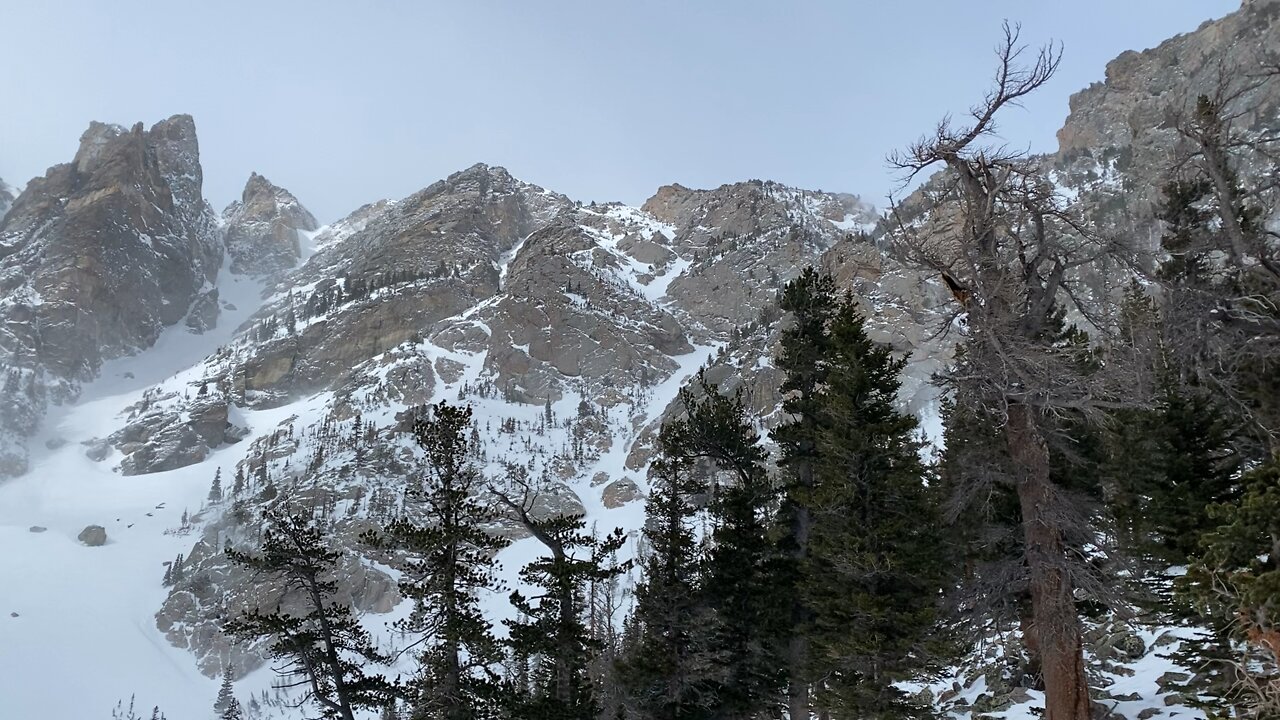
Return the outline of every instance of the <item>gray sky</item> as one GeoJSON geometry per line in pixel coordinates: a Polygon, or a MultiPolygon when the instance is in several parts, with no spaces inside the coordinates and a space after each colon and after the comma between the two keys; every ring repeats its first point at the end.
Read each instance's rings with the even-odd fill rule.
{"type": "Polygon", "coordinates": [[[883,156],[927,130],[946,112],[962,112],[987,86],[1002,18],[1022,22],[1026,41],[1062,40],[1067,51],[1058,77],[1002,125],[1006,140],[1038,150],[1054,150],[1070,94],[1103,77],[1105,63],[1125,49],[1141,49],[1239,8],[1239,0],[1077,0],[1068,3],[1013,0],[782,1],[725,0],[367,2],[0,0],[0,43],[7,68],[0,77],[0,178],[20,183],[71,157],[89,120],[149,124],[177,112],[191,113],[199,130],[206,196],[219,209],[236,197],[252,170],[293,191],[325,223],[368,201],[404,196],[475,161],[503,165],[519,177],[580,199],[640,203],[665,182],[704,188],[747,178],[768,178],[807,188],[856,192],[879,205],[894,183],[883,156]]]}

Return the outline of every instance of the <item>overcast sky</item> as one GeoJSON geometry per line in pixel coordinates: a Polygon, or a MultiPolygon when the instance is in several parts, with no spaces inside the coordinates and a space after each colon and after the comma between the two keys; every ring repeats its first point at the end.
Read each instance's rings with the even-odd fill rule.
{"type": "Polygon", "coordinates": [[[666,182],[705,188],[747,178],[768,178],[807,188],[855,192],[878,204],[895,184],[883,156],[927,130],[946,112],[963,112],[988,84],[1002,18],[1022,22],[1026,41],[1062,40],[1066,53],[1058,77],[1002,125],[1006,140],[1038,150],[1053,150],[1072,93],[1103,77],[1106,62],[1126,49],[1143,49],[1236,9],[1240,0],[1076,0],[1070,3],[1011,0],[784,1],[702,0],[363,2],[0,0],[0,41],[6,68],[0,76],[0,177],[18,184],[71,157],[90,119],[128,124],[190,112],[198,127],[207,198],[219,209],[236,197],[253,170],[290,189],[325,223],[382,196],[399,198],[475,161],[503,165],[519,177],[580,199],[640,203],[666,182]]]}

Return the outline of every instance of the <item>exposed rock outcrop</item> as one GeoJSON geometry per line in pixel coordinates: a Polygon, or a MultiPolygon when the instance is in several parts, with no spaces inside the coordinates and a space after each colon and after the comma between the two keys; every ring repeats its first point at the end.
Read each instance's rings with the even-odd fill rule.
{"type": "Polygon", "coordinates": [[[0,476],[16,474],[25,470],[24,439],[38,426],[46,401],[75,398],[79,383],[95,377],[102,361],[150,347],[164,327],[182,321],[196,297],[210,287],[221,263],[222,249],[213,215],[201,195],[202,178],[194,121],[180,114],[146,129],[93,123],[82,137],[74,162],[51,167],[45,176],[31,180],[0,223],[0,368],[22,392],[6,393],[0,419],[0,476]]]}
{"type": "Polygon", "coordinates": [[[0,220],[2,220],[12,205],[17,195],[17,191],[0,179],[0,220]]]}
{"type": "Polygon", "coordinates": [[[294,267],[301,260],[302,252],[300,231],[315,231],[319,226],[311,213],[288,191],[273,184],[263,176],[253,173],[246,184],[240,200],[232,203],[222,212],[226,226],[226,247],[231,260],[231,271],[258,277],[271,276],[294,267]]]}

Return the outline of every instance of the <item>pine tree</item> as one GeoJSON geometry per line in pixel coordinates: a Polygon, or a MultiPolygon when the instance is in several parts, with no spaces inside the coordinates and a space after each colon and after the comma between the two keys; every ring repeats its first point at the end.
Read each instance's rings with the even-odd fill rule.
{"type": "Polygon", "coordinates": [[[213,707],[215,711],[224,717],[227,710],[235,699],[234,695],[233,680],[233,673],[230,663],[224,667],[223,676],[219,691],[213,707]]]}
{"type": "Polygon", "coordinates": [[[306,699],[317,703],[324,718],[354,720],[357,709],[383,707],[398,690],[382,676],[370,672],[370,666],[388,662],[347,605],[333,601],[338,587],[335,575],[340,554],[329,548],[330,542],[305,514],[286,516],[270,512],[264,516],[267,526],[259,553],[243,552],[230,548],[225,551],[228,558],[237,565],[279,579],[298,597],[304,612],[296,616],[277,608],[265,614],[259,607],[224,622],[223,632],[242,641],[269,641],[268,655],[285,662],[277,668],[282,677],[289,678],[289,687],[307,687],[306,699]]]}
{"type": "Polygon", "coordinates": [[[413,425],[413,435],[425,457],[408,497],[425,508],[427,517],[423,525],[401,518],[389,524],[384,537],[366,536],[371,543],[392,545],[407,550],[414,559],[405,566],[400,587],[402,595],[415,601],[414,611],[400,626],[406,632],[422,635],[420,657],[421,674],[414,692],[414,717],[459,720],[490,717],[497,711],[499,686],[489,669],[501,660],[501,648],[479,606],[482,595],[500,589],[492,556],[507,543],[486,530],[498,517],[482,499],[483,479],[478,469],[475,449],[468,440],[473,410],[442,402],[429,408],[413,425]]]}
{"type": "Polygon", "coordinates": [[[1242,479],[1243,492],[1236,500],[1212,506],[1210,512],[1220,526],[1203,537],[1201,547],[1180,587],[1181,595],[1190,601],[1220,636],[1233,642],[1219,649],[1223,661],[1207,668],[1216,676],[1217,686],[1209,689],[1218,699],[1216,705],[1230,708],[1230,717],[1262,719],[1280,717],[1280,600],[1280,456],[1246,473],[1242,479]]]}
{"type": "Polygon", "coordinates": [[[212,502],[218,502],[222,500],[223,494],[220,477],[222,468],[218,467],[215,472],[208,495],[208,499],[212,502]]]}
{"type": "Polygon", "coordinates": [[[921,460],[916,418],[895,409],[904,360],[894,360],[888,347],[869,340],[853,299],[848,294],[836,304],[827,332],[826,378],[817,433],[817,480],[804,499],[812,510],[813,525],[799,589],[812,619],[804,630],[812,650],[810,674],[819,679],[817,705],[843,716],[885,718],[924,717],[930,710],[912,705],[897,684],[917,677],[925,664],[950,561],[942,540],[939,505],[928,485],[930,474],[921,460]]]}
{"type": "Polygon", "coordinates": [[[713,696],[712,669],[704,630],[710,617],[703,603],[699,569],[699,546],[694,529],[695,512],[691,499],[706,489],[691,476],[691,462],[663,454],[650,465],[650,495],[646,505],[647,520],[644,532],[650,550],[642,565],[642,578],[635,591],[636,605],[630,621],[634,624],[636,643],[627,649],[619,670],[631,704],[642,718],[657,720],[690,720],[707,716],[718,699],[713,696]]]}
{"type": "Polygon", "coordinates": [[[1242,459],[1234,449],[1235,429],[1220,404],[1198,387],[1179,388],[1171,379],[1165,380],[1153,409],[1122,414],[1111,455],[1116,463],[1113,470],[1124,493],[1111,507],[1133,536],[1131,549],[1160,561],[1164,566],[1183,565],[1199,548],[1202,535],[1217,526],[1209,511],[1212,505],[1232,502],[1240,496],[1239,471],[1242,459]]]}
{"type": "Polygon", "coordinates": [[[238,496],[243,492],[245,485],[245,478],[243,466],[238,464],[237,467],[233,483],[232,492],[233,496],[238,496]]]}
{"type": "Polygon", "coordinates": [[[233,695],[230,699],[225,709],[221,711],[220,720],[244,720],[245,717],[241,706],[238,700],[233,695]]]}
{"type": "Polygon", "coordinates": [[[526,491],[520,500],[494,490],[513,515],[550,553],[527,564],[520,572],[521,582],[542,591],[530,597],[516,590],[509,599],[520,615],[507,623],[512,656],[532,663],[527,684],[509,688],[508,716],[525,720],[596,720],[600,705],[588,670],[599,647],[598,640],[592,636],[586,620],[586,591],[592,582],[600,582],[624,572],[627,567],[609,562],[626,539],[620,528],[601,538],[587,531],[581,515],[567,515],[535,520],[530,514],[535,498],[528,492],[528,484],[518,473],[512,480],[526,491]]]}
{"type": "Polygon", "coordinates": [[[782,592],[780,558],[769,533],[778,497],[766,468],[767,454],[756,431],[748,424],[742,391],[726,397],[700,373],[696,389],[686,386],[679,394],[686,418],[663,425],[657,444],[662,456],[692,461],[708,461],[730,477],[727,483],[715,487],[709,509],[711,529],[709,542],[702,548],[700,602],[707,613],[704,643],[711,667],[707,672],[715,684],[714,718],[749,718],[777,710],[785,680],[783,654],[790,608],[782,592]]]}
{"type": "Polygon", "coordinates": [[[788,681],[788,709],[791,717],[808,717],[811,711],[808,636],[801,630],[811,622],[812,614],[800,591],[801,573],[808,557],[813,521],[808,498],[815,486],[818,461],[818,434],[822,411],[821,389],[828,379],[828,328],[837,304],[834,281],[830,276],[807,267],[797,278],[784,286],[780,302],[781,310],[791,313],[792,325],[783,331],[776,366],[786,374],[781,388],[784,398],[782,409],[790,419],[774,429],[772,435],[780,450],[779,466],[783,474],[784,493],[779,516],[780,548],[790,561],[784,575],[784,596],[791,602],[786,662],[788,681]]]}

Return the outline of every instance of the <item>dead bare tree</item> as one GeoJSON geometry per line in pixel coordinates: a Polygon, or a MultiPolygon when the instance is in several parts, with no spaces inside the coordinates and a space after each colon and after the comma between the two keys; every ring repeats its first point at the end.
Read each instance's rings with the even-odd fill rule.
{"type": "Polygon", "coordinates": [[[998,114],[1048,82],[1058,67],[1062,50],[1052,43],[1029,58],[1016,26],[1005,24],[994,85],[962,125],[945,118],[932,133],[890,158],[891,165],[911,176],[938,169],[945,171],[930,183],[926,225],[913,227],[901,219],[896,241],[911,260],[937,272],[955,295],[964,324],[964,361],[942,379],[953,396],[977,405],[975,415],[998,423],[1020,512],[1024,569],[1033,613],[1026,644],[1038,652],[1046,697],[1047,720],[1087,720],[1092,715],[1074,592],[1092,582],[1078,539],[1089,536],[1088,516],[1052,478],[1050,447],[1057,421],[1101,422],[1109,411],[1132,405],[1141,382],[1094,346],[1062,341],[1065,310],[1080,314],[1095,333],[1113,326],[1104,296],[1081,281],[1083,269],[1119,251],[1066,208],[1033,159],[992,141],[998,114]]]}
{"type": "Polygon", "coordinates": [[[1187,381],[1211,390],[1227,403],[1256,441],[1246,452],[1257,459],[1280,449],[1280,385],[1273,378],[1280,374],[1280,234],[1268,226],[1267,217],[1280,203],[1280,136],[1247,121],[1250,113],[1259,112],[1259,99],[1270,83],[1280,82],[1280,65],[1272,66],[1263,61],[1256,72],[1220,65],[1212,89],[1170,109],[1170,121],[1182,137],[1161,211],[1166,225],[1162,271],[1155,279],[1165,287],[1165,330],[1175,362],[1187,381]]]}

